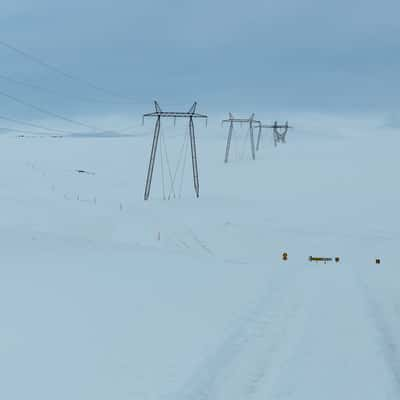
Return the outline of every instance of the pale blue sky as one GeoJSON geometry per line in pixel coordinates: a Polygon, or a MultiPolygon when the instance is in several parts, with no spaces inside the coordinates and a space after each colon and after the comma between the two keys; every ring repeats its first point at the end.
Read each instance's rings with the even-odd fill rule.
{"type": "MultiPolygon", "coordinates": [[[[175,0],[169,1],[96,0],[57,2],[53,0],[3,0],[0,20],[2,31],[0,39],[38,56],[71,73],[134,98],[137,103],[149,105],[154,97],[166,104],[186,104],[197,98],[209,110],[250,109],[259,110],[266,109],[320,111],[395,111],[398,106],[398,72],[400,65],[399,24],[400,2],[393,0],[376,1],[372,0],[311,0],[251,1],[241,2],[204,0],[200,2],[175,0]]],[[[52,109],[74,113],[132,110],[136,105],[113,105],[77,100],[75,96],[109,100],[106,96],[87,87],[64,79],[28,61],[0,46],[1,62],[0,73],[49,88],[61,94],[45,94],[0,79],[1,90],[52,109]]],[[[11,113],[23,112],[24,108],[0,98],[1,107],[11,113]]]]}

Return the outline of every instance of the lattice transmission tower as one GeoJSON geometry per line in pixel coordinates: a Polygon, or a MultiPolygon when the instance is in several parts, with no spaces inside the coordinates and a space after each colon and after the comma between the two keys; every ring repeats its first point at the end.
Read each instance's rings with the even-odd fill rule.
{"type": "Polygon", "coordinates": [[[247,124],[249,125],[250,141],[250,147],[252,159],[255,160],[255,154],[254,131],[254,126],[262,123],[254,119],[255,115],[254,113],[248,118],[234,118],[233,114],[229,112],[229,118],[222,121],[223,125],[229,122],[229,129],[228,134],[225,154],[225,158],[224,162],[226,163],[228,162],[231,144],[234,127],[235,124],[241,124],[239,125],[247,124]]]}
{"type": "Polygon", "coordinates": [[[294,127],[288,125],[288,121],[284,124],[278,124],[276,120],[273,125],[265,125],[261,124],[261,123],[257,125],[258,129],[258,134],[256,148],[257,152],[259,149],[261,140],[262,132],[263,129],[272,129],[275,148],[279,143],[286,143],[286,136],[288,132],[289,128],[290,129],[294,127]]]}
{"type": "Polygon", "coordinates": [[[177,118],[183,118],[188,119],[189,133],[191,151],[193,178],[194,187],[197,199],[199,196],[199,180],[197,160],[196,142],[195,138],[194,123],[194,118],[201,118],[207,120],[208,116],[206,115],[196,113],[197,102],[194,103],[188,112],[180,112],[162,111],[157,101],[154,102],[155,108],[155,112],[149,113],[143,115],[143,122],[146,117],[156,118],[154,133],[148,169],[145,189],[144,200],[148,200],[150,195],[152,181],[158,145],[162,118],[173,118],[175,122],[177,118]]]}

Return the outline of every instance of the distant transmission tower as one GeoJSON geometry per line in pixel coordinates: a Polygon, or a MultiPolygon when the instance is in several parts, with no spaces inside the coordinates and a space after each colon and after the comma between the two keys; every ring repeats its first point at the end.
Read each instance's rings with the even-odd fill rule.
{"type": "Polygon", "coordinates": [[[259,150],[262,133],[263,128],[264,129],[272,129],[273,131],[273,135],[274,143],[275,147],[276,147],[278,143],[286,143],[286,136],[288,132],[288,130],[292,128],[292,127],[288,125],[288,121],[284,125],[280,124],[278,124],[276,120],[273,125],[265,125],[259,124],[258,127],[259,128],[256,148],[257,152],[259,150]]]}
{"type": "Polygon", "coordinates": [[[255,160],[255,156],[254,133],[254,125],[260,125],[262,122],[254,120],[254,112],[250,117],[246,119],[236,118],[233,117],[232,113],[229,113],[229,118],[222,121],[222,124],[229,123],[229,129],[226,147],[225,158],[225,163],[228,162],[231,143],[234,128],[234,124],[238,124],[242,125],[244,123],[249,124],[250,136],[250,143],[252,159],[255,160]]]}
{"type": "Polygon", "coordinates": [[[143,115],[143,120],[147,117],[152,117],[156,118],[154,133],[150,158],[147,176],[144,196],[144,200],[148,200],[150,195],[151,186],[156,156],[160,133],[161,122],[161,118],[173,118],[175,122],[177,118],[187,118],[189,121],[189,133],[191,149],[193,176],[194,187],[197,199],[199,196],[199,183],[197,159],[194,125],[193,118],[203,118],[207,120],[208,116],[196,113],[197,102],[194,103],[188,112],[163,112],[156,100],[155,103],[155,112],[146,114],[143,115]]]}

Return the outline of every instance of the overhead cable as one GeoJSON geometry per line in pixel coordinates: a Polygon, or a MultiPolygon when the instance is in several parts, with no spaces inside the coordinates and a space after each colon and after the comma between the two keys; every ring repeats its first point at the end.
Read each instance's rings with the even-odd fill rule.
{"type": "Polygon", "coordinates": [[[107,88],[104,88],[82,78],[65,71],[60,68],[49,63],[41,58],[38,57],[18,48],[15,46],[8,43],[3,40],[0,40],[0,45],[30,60],[35,63],[64,77],[65,78],[79,82],[88,86],[95,90],[111,96],[124,99],[132,102],[135,100],[128,96],[120,94],[111,90],[107,88]]]}
{"type": "Polygon", "coordinates": [[[62,95],[63,97],[67,97],[87,102],[92,102],[102,104],[109,104],[124,105],[131,104],[127,101],[123,102],[124,101],[109,101],[102,99],[95,98],[78,95],[61,93],[59,91],[47,88],[40,85],[35,84],[8,76],[9,75],[0,74],[0,79],[4,80],[13,84],[16,85],[27,87],[31,89],[39,91],[53,95],[62,95]]]}
{"type": "MultiPolygon", "coordinates": [[[[25,106],[33,109],[39,112],[50,116],[70,123],[76,125],[84,127],[88,129],[96,131],[98,133],[102,133],[105,131],[98,128],[80,121],[69,118],[57,113],[50,111],[38,106],[20,99],[14,96],[4,92],[0,90],[0,96],[7,98],[25,106]]],[[[110,130],[106,132],[111,132],[110,130]]]]}

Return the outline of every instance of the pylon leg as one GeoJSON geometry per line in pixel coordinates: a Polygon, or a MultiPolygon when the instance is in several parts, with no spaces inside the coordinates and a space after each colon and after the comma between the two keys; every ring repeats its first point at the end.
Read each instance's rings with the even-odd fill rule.
{"type": "Polygon", "coordinates": [[[197,159],[196,146],[194,128],[193,118],[191,117],[190,116],[189,123],[189,131],[191,147],[192,163],[193,174],[193,178],[194,186],[196,194],[196,197],[199,198],[199,183],[198,170],[197,159]]]}
{"type": "Polygon", "coordinates": [[[226,149],[225,158],[224,162],[227,163],[228,161],[230,149],[231,142],[233,130],[233,123],[231,120],[230,124],[228,136],[227,141],[226,149]]]}
{"type": "Polygon", "coordinates": [[[262,132],[262,128],[263,127],[259,126],[258,131],[257,143],[256,147],[256,151],[259,151],[259,149],[261,138],[262,132]]]}
{"type": "Polygon", "coordinates": [[[276,148],[277,146],[278,141],[279,143],[279,135],[276,131],[274,127],[273,133],[274,145],[276,148]]]}
{"type": "Polygon", "coordinates": [[[144,196],[144,200],[148,200],[150,195],[151,186],[154,168],[155,161],[158,142],[159,138],[160,130],[160,116],[158,116],[155,126],[152,146],[149,164],[146,182],[145,192],[144,196]]]}
{"type": "Polygon", "coordinates": [[[251,121],[250,123],[250,139],[251,149],[252,159],[255,160],[255,151],[254,138],[254,134],[253,125],[251,121]]]}
{"type": "Polygon", "coordinates": [[[287,127],[281,135],[282,139],[282,143],[286,143],[286,136],[288,132],[288,128],[287,127]]]}

